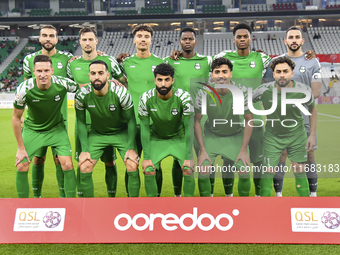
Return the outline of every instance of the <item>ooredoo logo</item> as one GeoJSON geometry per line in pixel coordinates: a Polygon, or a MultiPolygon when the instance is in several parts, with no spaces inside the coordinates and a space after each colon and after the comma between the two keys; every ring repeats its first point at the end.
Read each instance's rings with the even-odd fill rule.
{"type": "MultiPolygon", "coordinates": [[[[161,220],[161,225],[165,230],[170,231],[174,231],[179,227],[183,230],[187,231],[191,231],[197,227],[204,231],[209,231],[215,227],[221,231],[226,231],[230,230],[233,226],[234,222],[233,218],[227,213],[223,213],[219,214],[216,218],[208,213],[204,213],[198,216],[198,212],[197,207],[193,207],[193,213],[186,213],[181,216],[180,217],[173,213],[164,214],[160,213],[150,214],[149,216],[143,213],[139,213],[132,217],[128,214],[124,213],[118,214],[114,220],[114,225],[117,230],[124,231],[128,230],[132,226],[135,230],[140,231],[146,230],[153,231],[155,224],[155,219],[160,218],[161,220]],[[223,219],[228,219],[228,225],[222,225],[220,221],[223,219]],[[185,219],[191,219],[192,222],[191,225],[187,225],[184,223],[185,219]],[[144,225],[138,225],[137,222],[138,219],[144,219],[144,225]],[[203,225],[203,219],[208,219],[211,223],[208,225],[203,225]],[[124,223],[120,222],[121,219],[124,223]]],[[[231,212],[235,216],[239,216],[239,210],[235,209],[231,212]]]]}

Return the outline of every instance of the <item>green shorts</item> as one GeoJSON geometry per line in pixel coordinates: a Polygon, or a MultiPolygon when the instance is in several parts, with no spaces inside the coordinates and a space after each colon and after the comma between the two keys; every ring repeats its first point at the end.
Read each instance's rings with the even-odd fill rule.
{"type": "Polygon", "coordinates": [[[264,128],[262,127],[254,127],[252,133],[251,137],[249,141],[249,150],[250,154],[249,156],[252,163],[261,162],[263,161],[263,138],[264,128]]]}
{"type": "Polygon", "coordinates": [[[264,139],[263,143],[264,149],[263,153],[264,155],[264,166],[270,167],[274,167],[278,166],[282,152],[287,148],[287,155],[290,160],[294,162],[298,162],[299,163],[307,161],[307,152],[305,148],[307,141],[307,135],[305,130],[302,131],[289,137],[279,137],[273,134],[266,131],[264,135],[264,139]]]}
{"type": "MultiPolygon", "coordinates": [[[[218,155],[220,155],[229,161],[235,162],[238,155],[242,146],[243,138],[243,131],[231,136],[219,136],[206,129],[203,136],[204,145],[210,159],[214,165],[215,160],[218,155]]],[[[232,165],[239,169],[243,166],[243,163],[240,159],[237,163],[232,165]]],[[[202,165],[210,165],[210,162],[206,160],[202,165]]]]}
{"type": "MultiPolygon", "coordinates": [[[[24,127],[22,131],[22,135],[25,148],[30,160],[39,152],[45,150],[50,146],[55,151],[56,155],[65,156],[72,156],[72,151],[67,132],[65,128],[64,123],[60,123],[48,131],[35,131],[31,129],[24,127]]],[[[20,162],[27,162],[27,159],[25,159],[20,162]]]]}
{"type": "Polygon", "coordinates": [[[105,161],[105,159],[111,160],[114,155],[108,153],[112,153],[117,148],[122,159],[124,160],[125,155],[127,150],[128,134],[127,130],[123,130],[123,131],[108,135],[104,135],[92,130],[89,134],[88,138],[89,146],[89,150],[92,159],[98,160],[100,157],[103,162],[112,162],[110,161],[105,161]]]}

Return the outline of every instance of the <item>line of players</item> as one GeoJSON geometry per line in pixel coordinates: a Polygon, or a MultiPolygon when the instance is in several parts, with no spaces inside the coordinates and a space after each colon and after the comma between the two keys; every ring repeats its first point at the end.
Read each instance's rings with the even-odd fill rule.
{"type": "MultiPolygon", "coordinates": [[[[81,29],[79,38],[83,51],[83,55],[67,63],[72,56],[56,50],[57,37],[55,28],[51,26],[42,27],[39,39],[42,45],[42,50],[25,58],[24,64],[25,78],[35,75],[36,79],[30,79],[19,86],[17,91],[13,119],[13,126],[18,143],[17,162],[17,188],[19,197],[29,197],[28,173],[29,160],[35,155],[32,171],[32,185],[35,197],[40,197],[43,177],[43,165],[46,153],[46,145],[53,147],[57,166],[57,178],[61,197],[75,197],[74,172],[69,152],[58,152],[57,146],[42,136],[42,144],[31,146],[29,131],[37,131],[36,135],[53,134],[56,127],[67,126],[67,114],[44,115],[36,104],[45,101],[46,92],[51,92],[50,87],[62,87],[63,93],[67,90],[75,92],[75,88],[80,87],[76,95],[76,139],[76,157],[79,162],[77,173],[77,184],[78,196],[94,197],[92,174],[93,168],[100,157],[105,164],[108,195],[115,196],[117,181],[117,172],[114,161],[116,147],[127,166],[126,183],[128,196],[138,196],[140,183],[138,168],[138,161],[143,147],[144,159],[142,164],[147,196],[160,196],[162,180],[160,161],[168,155],[174,156],[173,177],[175,196],[180,196],[183,184],[184,196],[194,196],[195,181],[190,176],[190,153],[188,153],[190,132],[190,83],[193,78],[208,78],[210,69],[215,83],[228,82],[233,78],[233,83],[251,86],[255,89],[261,85],[263,76],[268,68],[271,58],[264,53],[250,52],[251,30],[247,25],[238,24],[233,31],[237,52],[225,51],[214,57],[214,65],[211,57],[195,53],[196,35],[194,29],[186,28],[180,32],[180,43],[183,50],[180,57],[160,59],[149,52],[153,30],[145,25],[138,25],[133,32],[137,53],[124,59],[120,66],[112,57],[99,55],[96,50],[97,38],[95,30],[88,28],[81,29]],[[22,134],[18,120],[22,115],[25,103],[29,106],[22,134]],[[121,87],[118,81],[109,82],[112,77],[122,82],[128,89],[121,87]],[[52,60],[49,68],[49,60],[42,58],[40,54],[50,56],[52,60]],[[53,119],[56,126],[47,125],[53,119]],[[52,76],[53,70],[59,77],[52,76]],[[73,78],[74,82],[68,79],[63,77],[73,78]],[[153,123],[150,127],[150,117],[153,123]],[[58,122],[61,117],[64,121],[58,122]]],[[[212,156],[204,157],[206,143],[202,141],[202,126],[196,123],[202,116],[195,112],[195,132],[198,143],[195,148],[198,155],[198,164],[209,162],[211,164],[216,155],[223,155],[225,165],[235,164],[236,156],[244,164],[262,165],[262,153],[263,129],[239,128],[235,130],[221,130],[222,136],[231,137],[223,132],[237,134],[237,140],[228,143],[231,147],[223,147],[212,156]],[[241,146],[239,155],[227,154],[231,151],[235,154],[236,148],[230,149],[234,143],[241,146]],[[248,142],[250,151],[250,161],[247,152],[248,142]]],[[[286,41],[289,58],[299,57],[302,62],[312,66],[307,69],[314,96],[318,96],[315,87],[320,74],[320,66],[316,60],[305,61],[301,48],[303,42],[301,29],[292,28],[287,31],[286,41]]],[[[201,197],[213,195],[214,178],[209,178],[208,171],[199,171],[198,185],[201,197]]],[[[270,195],[271,183],[261,180],[261,172],[254,176],[255,192],[257,196],[270,195]]],[[[249,173],[241,174],[238,190],[240,196],[249,196],[250,186],[249,173]]],[[[275,79],[275,66],[289,65],[284,78],[288,86],[292,86],[289,75],[293,75],[294,66],[286,60],[273,66],[275,79]]],[[[233,188],[234,176],[230,174],[223,179],[226,196],[233,196],[233,188]]],[[[204,134],[210,132],[218,137],[209,144],[216,147],[222,139],[209,128],[209,115],[204,127],[204,134]]],[[[66,105],[59,92],[52,99],[54,111],[63,101],[65,110],[66,105]]],[[[229,91],[221,91],[220,98],[230,98],[226,101],[231,104],[229,91]]],[[[305,183],[297,183],[298,190],[309,190],[305,183]]],[[[195,107],[199,108],[196,98],[195,107]]],[[[44,110],[52,107],[45,105],[44,110]]],[[[284,148],[278,148],[280,154],[284,148]]],[[[300,76],[307,73],[300,71],[300,76]]],[[[303,196],[308,193],[300,192],[303,196]]],[[[276,162],[276,158],[269,163],[276,162]]],[[[229,111],[223,110],[223,114],[229,111]]]]}

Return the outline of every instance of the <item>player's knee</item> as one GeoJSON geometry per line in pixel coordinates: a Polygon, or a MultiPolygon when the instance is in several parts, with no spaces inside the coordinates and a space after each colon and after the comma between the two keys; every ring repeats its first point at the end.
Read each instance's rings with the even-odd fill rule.
{"type": "Polygon", "coordinates": [[[91,162],[87,161],[83,163],[80,167],[80,171],[83,173],[89,173],[93,171],[93,168],[94,166],[91,162]]]}
{"type": "Polygon", "coordinates": [[[311,164],[315,162],[314,151],[309,151],[311,152],[308,152],[307,160],[309,164],[310,163],[311,164]]]}
{"type": "Polygon", "coordinates": [[[198,168],[200,174],[203,175],[209,175],[210,173],[211,167],[210,165],[206,165],[204,166],[200,166],[199,169],[198,168]]]}
{"type": "Polygon", "coordinates": [[[54,161],[56,165],[60,165],[61,164],[57,156],[52,157],[54,158],[54,161]]]}
{"type": "Polygon", "coordinates": [[[61,168],[65,171],[74,169],[73,168],[73,164],[71,159],[67,160],[64,162],[63,163],[61,166],[63,167],[61,168]]]}
{"type": "Polygon", "coordinates": [[[298,173],[305,172],[305,168],[304,170],[305,165],[304,163],[294,162],[292,162],[292,166],[293,170],[294,173],[298,173]]]}
{"type": "Polygon", "coordinates": [[[17,171],[22,172],[27,172],[29,169],[29,164],[28,162],[24,162],[19,164],[18,163],[17,170],[17,171]]]}
{"type": "Polygon", "coordinates": [[[183,175],[191,175],[191,169],[183,169],[183,175]]]}
{"type": "Polygon", "coordinates": [[[137,164],[130,160],[127,160],[126,163],[126,168],[128,172],[132,172],[137,170],[138,166],[137,164]]]}
{"type": "Polygon", "coordinates": [[[34,157],[33,164],[36,165],[43,165],[45,162],[46,156],[42,156],[44,157],[34,157]]]}
{"type": "Polygon", "coordinates": [[[115,164],[115,162],[113,161],[111,162],[105,162],[105,166],[109,167],[113,167],[115,164]]]}

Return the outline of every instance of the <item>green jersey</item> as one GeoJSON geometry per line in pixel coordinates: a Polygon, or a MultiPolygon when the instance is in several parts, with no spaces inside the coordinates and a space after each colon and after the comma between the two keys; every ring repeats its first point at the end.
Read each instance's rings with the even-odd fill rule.
{"type": "Polygon", "coordinates": [[[183,89],[184,90],[190,92],[190,83],[192,78],[204,78],[208,79],[212,61],[212,57],[208,56],[201,55],[196,52],[194,57],[190,58],[179,57],[179,60],[173,60],[168,57],[164,60],[169,64],[176,70],[174,75],[175,81],[173,85],[174,87],[183,89]]]}
{"type": "MultiPolygon", "coordinates": [[[[224,95],[219,95],[220,100],[221,98],[222,106],[217,97],[209,88],[205,88],[213,97],[209,96],[207,92],[203,90],[199,90],[196,98],[195,107],[195,112],[201,113],[202,109],[202,103],[206,101],[207,109],[207,115],[208,119],[206,120],[204,128],[219,136],[229,136],[234,135],[242,131],[245,125],[245,121],[240,117],[243,115],[233,115],[233,97],[231,91],[224,95]]],[[[237,87],[246,95],[247,91],[246,87],[236,83],[232,81],[232,85],[237,87]]],[[[244,109],[246,114],[250,113],[248,106],[245,100],[244,109]]]]}
{"type": "MultiPolygon", "coordinates": [[[[156,66],[165,62],[160,58],[152,54],[147,58],[139,58],[134,54],[124,60],[121,64],[121,66],[127,78],[128,82],[128,89],[132,97],[133,102],[136,107],[138,105],[140,96],[145,92],[155,87],[154,76],[153,72],[156,66]]],[[[135,106],[135,115],[138,123],[139,123],[138,114],[138,110],[135,106]]]]}
{"type": "Polygon", "coordinates": [[[158,97],[156,87],[146,92],[140,97],[138,110],[140,119],[145,118],[149,118],[153,121],[153,125],[151,127],[151,131],[153,135],[163,139],[175,138],[178,139],[184,138],[185,131],[184,129],[183,118],[190,118],[191,104],[191,98],[189,93],[181,89],[173,88],[173,95],[167,100],[163,100],[158,97]]]}
{"type": "Polygon", "coordinates": [[[110,73],[111,74],[109,79],[114,78],[118,80],[119,79],[123,76],[123,74],[120,69],[118,62],[112,57],[107,55],[101,55],[103,56],[98,55],[97,57],[92,60],[86,60],[81,56],[68,63],[67,68],[67,73],[68,77],[72,79],[79,84],[83,85],[86,84],[90,83],[90,79],[88,75],[89,73],[89,67],[90,63],[96,60],[101,60],[105,62],[108,66],[108,69],[110,73]]]}
{"type": "Polygon", "coordinates": [[[63,119],[61,112],[62,103],[68,92],[74,93],[78,88],[78,84],[67,78],[52,75],[51,82],[51,86],[46,90],[39,89],[36,84],[35,78],[31,78],[25,81],[18,86],[15,96],[14,107],[18,109],[24,109],[26,104],[28,107],[27,114],[25,119],[24,126],[25,128],[29,128],[36,131],[47,131],[59,124],[63,119]]]}
{"type": "MultiPolygon", "coordinates": [[[[277,90],[277,105],[275,111],[271,114],[267,115],[266,130],[267,131],[277,136],[291,136],[295,132],[304,132],[304,120],[301,112],[299,108],[297,108],[295,104],[286,104],[286,115],[281,115],[281,92],[277,90]]],[[[252,97],[254,102],[262,101],[263,106],[265,110],[271,109],[273,102],[273,88],[276,88],[276,82],[275,81],[263,84],[259,87],[253,91],[252,97]]],[[[311,92],[310,93],[310,99],[306,104],[309,108],[314,107],[315,103],[313,95],[310,87],[304,84],[294,81],[293,89],[294,88],[311,92]]],[[[287,99],[301,99],[305,98],[305,94],[301,92],[289,92],[285,95],[287,99]]]]}
{"type": "MultiPolygon", "coordinates": [[[[56,54],[55,54],[50,57],[52,61],[52,66],[54,70],[54,71],[53,75],[58,76],[67,77],[67,70],[66,72],[68,61],[74,56],[70,53],[57,50],[56,54]]],[[[34,66],[33,61],[35,56],[39,55],[43,55],[41,49],[40,51],[27,55],[24,59],[23,63],[24,77],[27,79],[34,77],[33,70],[34,66]]],[[[68,116],[67,101],[67,97],[65,97],[61,110],[64,120],[67,120],[68,116]]]]}
{"type": "Polygon", "coordinates": [[[91,128],[97,132],[101,134],[113,134],[122,130],[127,129],[127,120],[125,116],[126,111],[133,111],[133,104],[131,96],[125,87],[121,87],[114,84],[116,83],[109,83],[109,87],[108,91],[104,96],[100,97],[95,94],[91,84],[89,84],[83,87],[76,93],[75,98],[75,106],[76,110],[83,111],[87,110],[90,114],[91,120],[91,128]]]}

